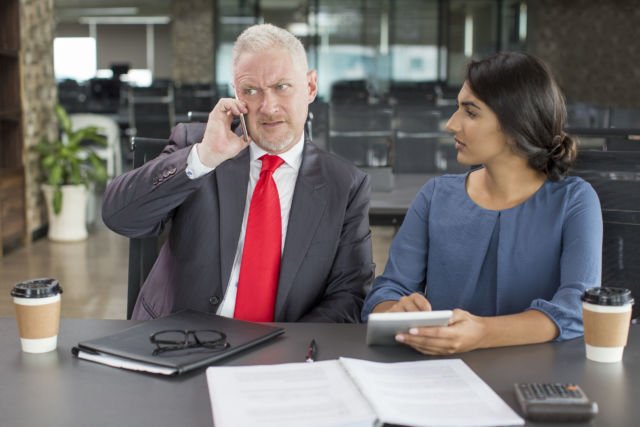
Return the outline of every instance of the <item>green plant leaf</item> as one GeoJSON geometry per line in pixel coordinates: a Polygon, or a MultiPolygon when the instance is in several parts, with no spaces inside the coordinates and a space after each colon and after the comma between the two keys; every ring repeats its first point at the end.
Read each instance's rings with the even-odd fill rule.
{"type": "Polygon", "coordinates": [[[54,212],[56,215],[60,214],[62,207],[62,200],[63,196],[62,191],[60,187],[56,187],[53,195],[53,199],[52,201],[54,212]]]}
{"type": "Polygon", "coordinates": [[[54,164],[50,171],[48,179],[48,183],[51,185],[57,186],[63,184],[63,178],[62,180],[63,171],[63,167],[61,164],[57,163],[55,164],[54,164]]]}
{"type": "Polygon", "coordinates": [[[57,104],[54,108],[55,113],[58,119],[60,127],[61,127],[64,133],[69,134],[72,132],[71,124],[71,120],[65,110],[61,105],[57,104]]]}
{"type": "Polygon", "coordinates": [[[91,164],[93,168],[93,177],[95,182],[102,183],[106,182],[108,176],[106,168],[104,162],[105,161],[95,154],[97,153],[91,152],[89,158],[91,164]]]}

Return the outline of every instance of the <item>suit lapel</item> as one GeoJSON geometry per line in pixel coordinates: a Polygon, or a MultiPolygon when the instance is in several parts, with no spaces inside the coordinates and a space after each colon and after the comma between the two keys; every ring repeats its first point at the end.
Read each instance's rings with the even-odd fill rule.
{"type": "Polygon", "coordinates": [[[275,312],[275,321],[281,320],[281,314],[288,294],[291,288],[300,265],[305,257],[314,234],[322,216],[326,205],[326,184],[318,157],[317,147],[305,140],[302,163],[299,171],[292,202],[288,224],[287,233],[281,265],[275,312]]]}
{"type": "Polygon", "coordinates": [[[220,277],[223,296],[226,292],[240,235],[246,200],[249,177],[249,150],[245,149],[238,156],[223,163],[215,170],[219,202],[219,211],[221,268],[220,277]]]}

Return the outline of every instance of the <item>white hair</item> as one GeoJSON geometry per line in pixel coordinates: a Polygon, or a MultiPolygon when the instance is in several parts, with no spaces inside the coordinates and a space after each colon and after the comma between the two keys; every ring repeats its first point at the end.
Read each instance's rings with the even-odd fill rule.
{"type": "Polygon", "coordinates": [[[247,28],[239,35],[234,44],[232,56],[234,71],[240,57],[244,53],[257,53],[267,51],[274,48],[281,48],[288,51],[294,64],[302,66],[305,72],[308,67],[305,49],[299,39],[286,30],[271,24],[259,24],[247,28]]]}

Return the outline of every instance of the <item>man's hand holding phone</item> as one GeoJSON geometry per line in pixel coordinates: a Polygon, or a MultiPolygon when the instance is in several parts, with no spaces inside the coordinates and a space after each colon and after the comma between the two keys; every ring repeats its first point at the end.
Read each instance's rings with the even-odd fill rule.
{"type": "Polygon", "coordinates": [[[246,132],[246,123],[243,127],[243,136],[238,136],[232,131],[231,126],[235,116],[239,116],[244,119],[242,115],[249,112],[245,103],[239,99],[227,98],[221,98],[211,112],[206,127],[202,142],[197,145],[198,156],[203,164],[209,167],[216,167],[224,161],[234,157],[241,151],[248,146],[249,142],[248,134],[246,132]]]}

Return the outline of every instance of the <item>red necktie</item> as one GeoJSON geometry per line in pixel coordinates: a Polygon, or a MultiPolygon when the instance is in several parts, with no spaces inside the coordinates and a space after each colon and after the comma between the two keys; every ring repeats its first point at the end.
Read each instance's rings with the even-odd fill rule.
{"type": "Polygon", "coordinates": [[[251,321],[262,322],[270,322],[274,320],[274,314],[276,295],[280,271],[282,230],[281,229],[281,212],[278,191],[272,176],[275,170],[284,162],[279,156],[265,155],[261,157],[262,165],[259,179],[254,190],[250,204],[239,276],[234,318],[251,321]]]}

